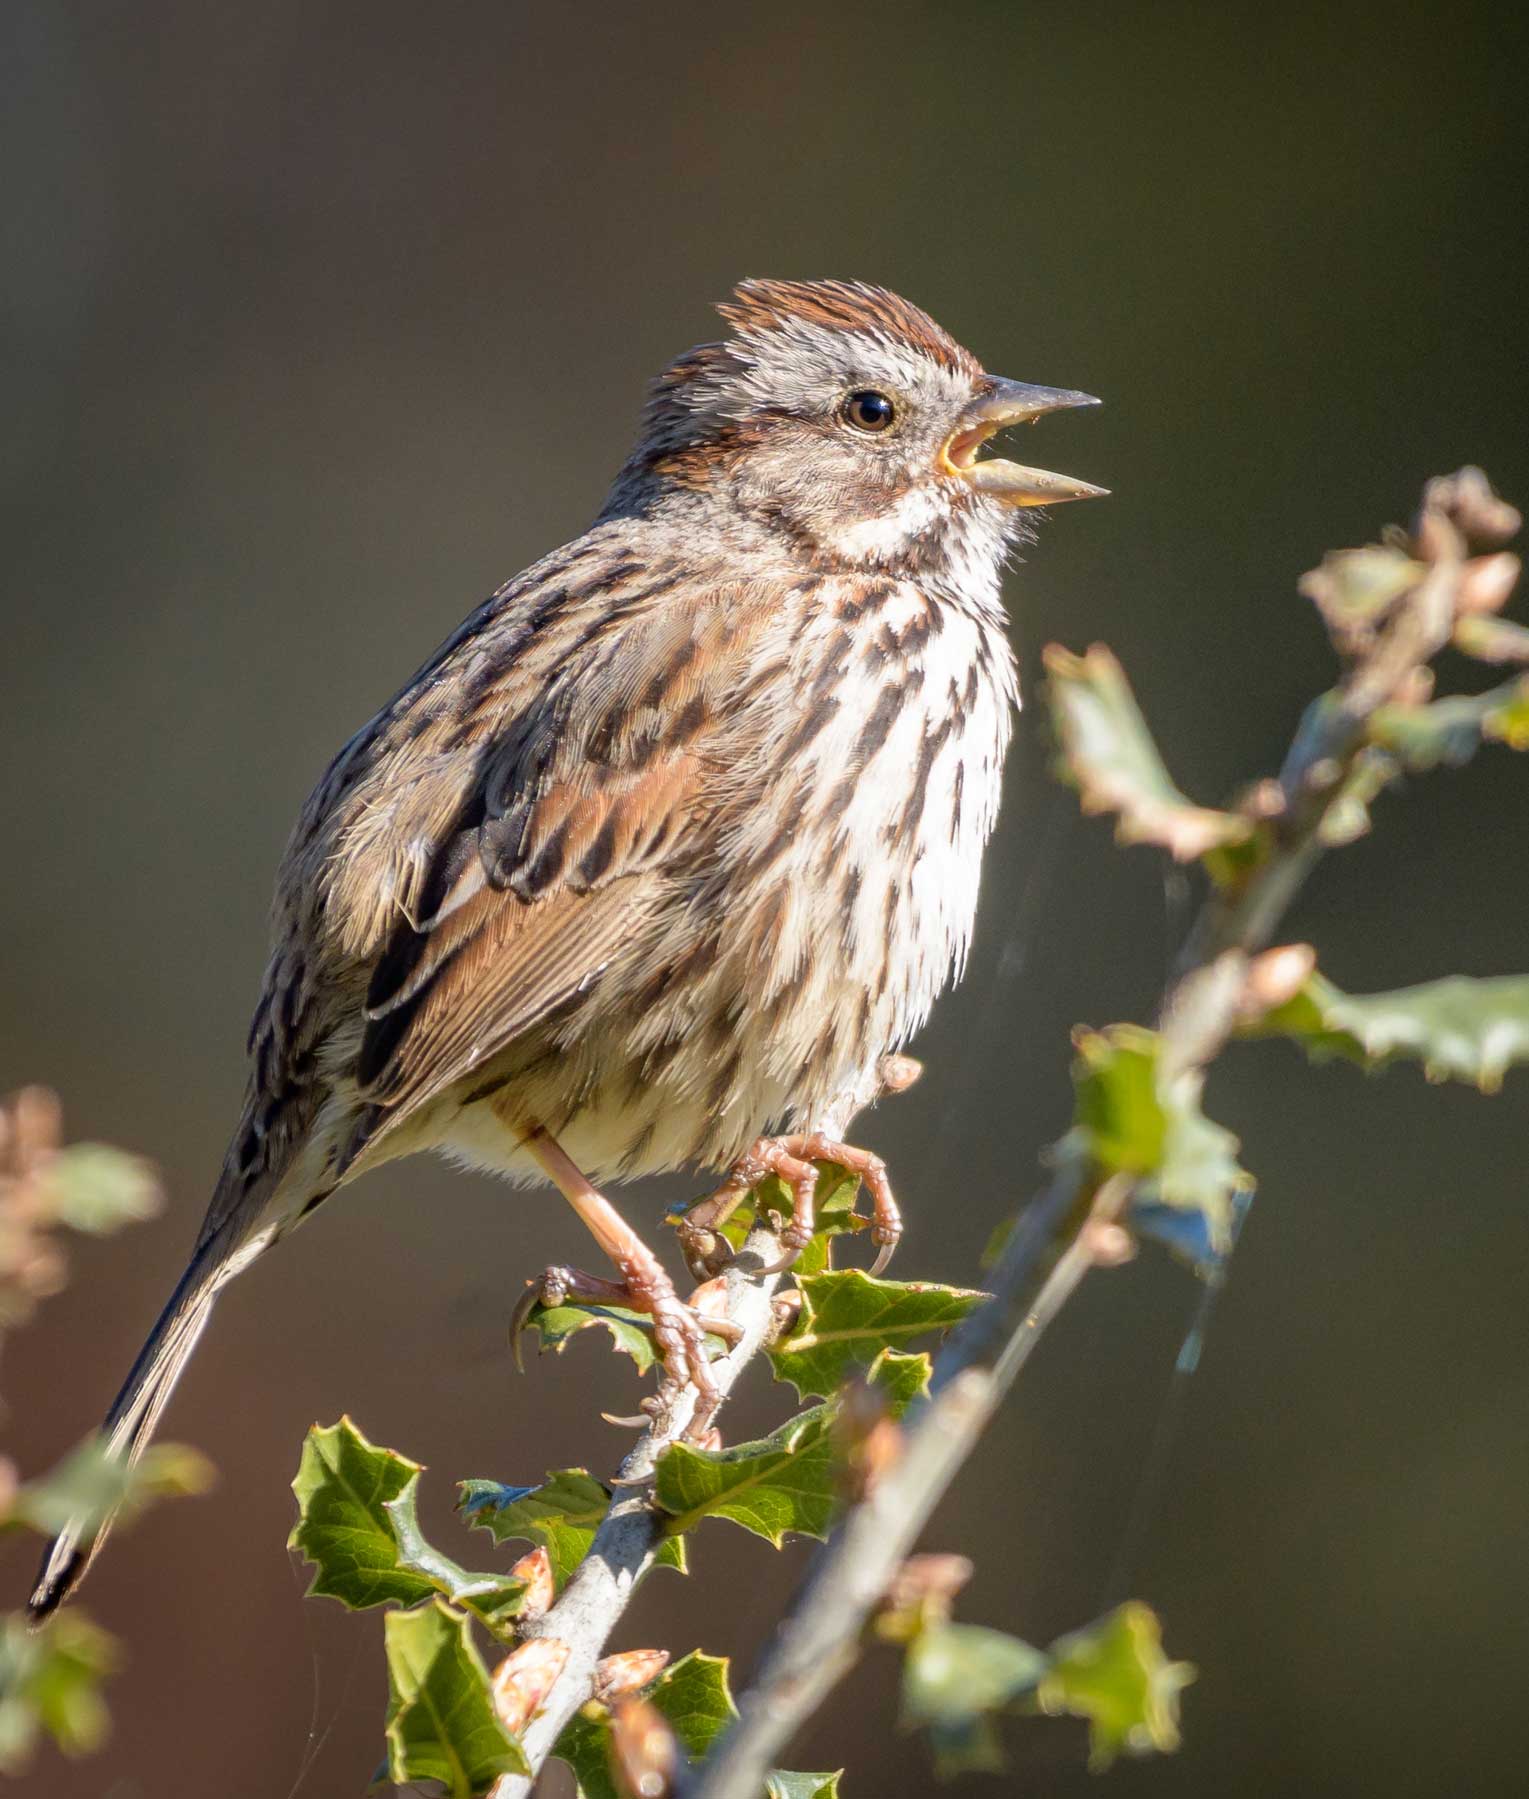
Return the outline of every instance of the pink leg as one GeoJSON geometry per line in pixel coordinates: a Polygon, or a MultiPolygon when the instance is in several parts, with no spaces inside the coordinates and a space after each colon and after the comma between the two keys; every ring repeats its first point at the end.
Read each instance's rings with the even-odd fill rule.
{"type": "Polygon", "coordinates": [[[535,1303],[544,1298],[553,1305],[571,1296],[607,1299],[651,1314],[669,1400],[690,1384],[696,1389],[696,1406],[685,1435],[693,1441],[705,1436],[721,1398],[710,1372],[705,1334],[736,1339],[742,1332],[728,1320],[709,1317],[703,1322],[680,1301],[666,1271],[632,1228],[575,1165],[551,1135],[538,1126],[523,1138],[525,1147],[574,1208],[616,1268],[619,1279],[613,1282],[560,1267],[548,1269],[517,1306],[511,1333],[517,1337],[535,1303]]]}

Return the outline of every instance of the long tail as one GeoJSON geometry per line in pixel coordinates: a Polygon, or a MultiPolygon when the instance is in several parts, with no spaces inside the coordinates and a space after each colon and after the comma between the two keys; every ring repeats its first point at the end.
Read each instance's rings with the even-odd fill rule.
{"type": "MultiPolygon", "coordinates": [[[[102,1433],[111,1455],[131,1465],[148,1445],[161,1414],[204,1329],[219,1290],[269,1244],[271,1232],[251,1234],[238,1217],[200,1245],[149,1336],[103,1424],[102,1433]]],[[[65,1600],[81,1580],[108,1533],[113,1518],[85,1514],[70,1520],[48,1546],[27,1608],[34,1625],[42,1622],[65,1600]]]]}

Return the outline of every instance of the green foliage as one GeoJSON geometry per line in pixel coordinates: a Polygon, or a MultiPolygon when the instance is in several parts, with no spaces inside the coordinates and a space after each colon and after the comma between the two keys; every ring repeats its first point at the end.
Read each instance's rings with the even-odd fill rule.
{"type": "Polygon", "coordinates": [[[1105,646],[1094,645],[1081,658],[1053,644],[1044,652],[1053,725],[1062,753],[1058,772],[1077,789],[1084,813],[1114,812],[1117,816],[1117,840],[1123,844],[1150,843],[1165,847],[1179,861],[1191,861],[1213,850],[1243,844],[1254,828],[1244,816],[1197,806],[1178,789],[1167,772],[1119,662],[1105,646]]]}
{"type": "Polygon", "coordinates": [[[791,1331],[771,1346],[768,1353],[777,1378],[794,1384],[800,1397],[833,1394],[855,1371],[868,1367],[887,1349],[904,1349],[917,1340],[952,1328],[988,1297],[980,1291],[928,1283],[879,1280],[857,1269],[825,1272],[800,1278],[801,1312],[791,1331]]]}
{"type": "MultiPolygon", "coordinates": [[[[729,1689],[729,1660],[694,1651],[665,1670],[641,1694],[668,1721],[686,1757],[693,1763],[703,1757],[722,1730],[738,1715],[729,1689]]],[[[624,1799],[611,1774],[610,1710],[597,1702],[590,1702],[568,1723],[553,1752],[574,1770],[583,1799],[624,1799]]],[[[839,1799],[839,1773],[803,1773],[774,1770],[765,1782],[768,1799],[839,1799]]]]}
{"type": "Polygon", "coordinates": [[[986,1627],[940,1622],[920,1631],[908,1648],[904,1671],[902,1711],[904,1725],[927,1728],[939,1771],[946,1775],[969,1770],[997,1770],[1004,1764],[994,1717],[1032,1693],[1049,1664],[1045,1653],[1013,1637],[986,1627]]]}
{"type": "Polygon", "coordinates": [[[468,1617],[436,1598],[414,1610],[390,1612],[385,1621],[385,1645],[390,1691],[386,1728],[389,1778],[399,1786],[426,1779],[441,1781],[452,1799],[476,1799],[502,1774],[531,1771],[517,1741],[500,1722],[494,1710],[487,1671],[473,1644],[468,1617]]]}
{"type": "Polygon", "coordinates": [[[93,1752],[105,1739],[110,1725],[99,1683],[120,1664],[115,1640],[78,1611],[67,1611],[54,1617],[42,1631],[32,1632],[18,1613],[0,1619],[0,1774],[15,1776],[27,1766],[40,1737],[46,1734],[65,1755],[76,1756],[93,1752]]]}
{"type": "MultiPolygon", "coordinates": [[[[718,1450],[699,1449],[682,1442],[673,1443],[660,1458],[656,1472],[655,1501],[671,1517],[670,1530],[675,1533],[691,1529],[706,1515],[727,1518],[780,1548],[789,1532],[822,1539],[840,1502],[835,1479],[838,1461],[832,1428],[839,1402],[831,1401],[808,1409],[763,1439],[718,1450]]],[[[929,1357],[883,1350],[868,1372],[868,1381],[882,1396],[889,1416],[898,1417],[914,1399],[928,1390],[929,1357]]]]}
{"type": "Polygon", "coordinates": [[[1252,1179],[1236,1160],[1237,1138],[1205,1116],[1200,1106],[1202,1082],[1197,1072],[1168,1077],[1161,1068],[1161,1034],[1135,1025],[1114,1025],[1101,1032],[1081,1031],[1074,1037],[1079,1056],[1074,1065],[1075,1124],[1054,1153],[1077,1164],[1084,1182],[1093,1186],[1118,1173],[1135,1179],[1140,1200],[1198,1214],[1204,1219],[1212,1249],[1220,1254],[1229,1241],[1235,1196],[1252,1188],[1252,1179]]]}
{"type": "MultiPolygon", "coordinates": [[[[583,1558],[611,1502],[612,1491],[581,1468],[552,1471],[539,1487],[514,1487],[479,1478],[459,1482],[458,1507],[473,1525],[489,1530],[497,1543],[516,1538],[546,1547],[556,1585],[561,1589],[583,1558]]],[[[656,1565],[686,1572],[684,1541],[673,1536],[660,1547],[656,1565]]]]}
{"type": "Polygon", "coordinates": [[[525,1593],[525,1583],[499,1574],[471,1574],[423,1540],[415,1509],[421,1465],[395,1452],[372,1445],[347,1417],[334,1426],[311,1428],[305,1440],[298,1474],[292,1484],[299,1503],[299,1518],[290,1535],[288,1547],[300,1551],[316,1569],[308,1594],[333,1597],[352,1610],[384,1604],[414,1606],[438,1594],[469,1608],[498,1635],[504,1637],[525,1593]]]}
{"type": "Polygon", "coordinates": [[[1497,1090],[1508,1067],[1529,1059],[1529,975],[1480,978],[1456,976],[1393,991],[1361,996],[1344,993],[1321,975],[1313,975],[1296,996],[1249,1027],[1248,1035],[1291,1037],[1316,1060],[1344,1057],[1372,1069],[1402,1058],[1419,1061],[1430,1081],[1459,1080],[1491,1093],[1497,1090]]]}
{"type": "Polygon", "coordinates": [[[1089,1720],[1090,1768],[1106,1768],[1123,1750],[1135,1754],[1176,1749],[1179,1744],[1178,1715],[1180,1691],[1196,1677],[1191,1664],[1169,1661],[1162,1650],[1160,1621],[1147,1606],[1131,1601],[1089,1627],[1058,1640],[1049,1651],[1049,1667],[1037,1685],[1036,1697],[1041,1710],[1052,1715],[1064,1712],[1089,1720]]]}
{"type": "Polygon", "coordinates": [[[569,1302],[555,1307],[539,1306],[531,1311],[527,1323],[539,1333],[542,1351],[563,1352],[572,1338],[589,1327],[602,1327],[608,1331],[615,1349],[630,1356],[640,1374],[646,1374],[654,1364],[655,1356],[650,1317],[625,1307],[591,1303],[569,1302]]]}
{"type": "Polygon", "coordinates": [[[995,1720],[1003,1715],[1040,1711],[1049,1715],[1068,1714],[1089,1720],[1090,1767],[1104,1769],[1122,1752],[1171,1751],[1178,1746],[1178,1694],[1195,1674],[1189,1664],[1170,1662],[1162,1652],[1159,1623],[1150,1609],[1133,1601],[1085,1629],[1066,1636],[1043,1651],[997,1630],[936,1620],[918,1633],[910,1644],[904,1670],[903,1715],[906,1724],[927,1727],[940,1772],[947,1774],[970,1769],[995,1770],[1004,1764],[995,1720]]]}

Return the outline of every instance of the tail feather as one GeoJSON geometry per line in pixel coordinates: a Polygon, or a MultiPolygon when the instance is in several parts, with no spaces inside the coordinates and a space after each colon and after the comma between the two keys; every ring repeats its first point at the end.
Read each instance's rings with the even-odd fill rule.
{"type": "MultiPolygon", "coordinates": [[[[130,1466],[149,1444],[160,1416],[205,1327],[219,1290],[268,1244],[270,1232],[250,1236],[226,1228],[201,1245],[152,1330],[100,1430],[111,1455],[130,1466]]],[[[85,1514],[70,1520],[47,1547],[27,1608],[32,1622],[39,1625],[66,1599],[83,1578],[111,1528],[112,1515],[101,1518],[85,1514]]]]}

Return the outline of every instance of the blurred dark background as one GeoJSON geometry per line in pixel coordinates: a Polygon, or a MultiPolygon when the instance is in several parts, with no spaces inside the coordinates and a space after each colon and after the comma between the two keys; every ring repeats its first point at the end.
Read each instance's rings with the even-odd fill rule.
{"type": "MultiPolygon", "coordinates": [[[[139,7],[30,0],[0,14],[4,372],[0,1088],[42,1078],[66,1095],[70,1128],[157,1156],[175,1198],[167,1219],[77,1253],[74,1284],[6,1349],[7,1451],[37,1471],[98,1417],[183,1261],[242,1088],[241,1038],[263,964],[268,886],[292,816],[330,754],[487,590],[588,521],[627,446],[647,376],[716,326],[707,306],[743,274],[865,277],[907,292],[1004,373],[1105,395],[1104,413],[1047,423],[1044,462],[1109,484],[1113,499],[1060,513],[1008,588],[1031,690],[1041,645],[1107,639],[1124,660],[1179,780],[1209,798],[1268,768],[1330,665],[1295,578],[1323,553],[1408,514],[1422,478],[1473,459],[1516,501],[1529,498],[1524,331],[1525,34],[1520,10],[1500,7],[923,6],[578,8],[199,0],[139,7]]],[[[1175,1390],[1170,1372],[1196,1293],[1158,1254],[1089,1284],[927,1537],[979,1561],[961,1615],[1047,1641],[1129,1591],[1161,1609],[1171,1651],[1199,1663],[1180,1756],[1111,1773],[1111,1793],[1395,1795],[1519,1790],[1529,1620],[1526,1075],[1493,1101],[1398,1070],[1374,1081],[1267,1046],[1229,1059],[1209,1093],[1263,1183],[1198,1374],[1175,1390]]],[[[595,1418],[637,1396],[630,1370],[589,1340],[515,1378],[505,1317],[528,1272],[588,1251],[562,1205],[422,1161],[370,1178],[232,1288],[173,1408],[167,1434],[205,1446],[223,1474],[216,1498],[162,1507],[105,1557],[87,1601],[130,1648],[104,1756],[38,1765],[29,1791],[98,1799],[358,1794],[380,1756],[384,1682],[377,1620],[310,1603],[283,1547],[301,1433],[348,1408],[372,1436],[427,1461],[427,1510],[444,1543],[470,1560],[490,1550],[449,1521],[456,1476],[531,1482],[549,1465],[612,1467],[624,1441],[595,1418]]],[[[921,1041],[926,1082],[869,1121],[912,1217],[898,1273],[961,1280],[1065,1119],[1068,1027],[1148,1015],[1185,910],[1152,853],[1120,853],[1049,779],[1032,707],[987,879],[973,970],[921,1041]]],[[[1382,804],[1377,834],[1320,872],[1291,923],[1354,988],[1529,965],[1529,770],[1501,752],[1382,804]]],[[[718,1523],[696,1541],[692,1578],[653,1581],[620,1637],[753,1656],[802,1563],[718,1523]]],[[[882,1651],[816,1722],[794,1765],[851,1767],[855,1795],[924,1793],[928,1761],[894,1730],[896,1666],[882,1651]]],[[[1076,1726],[1016,1726],[1014,1772],[957,1790],[1094,1793],[1076,1726]]],[[[785,1400],[757,1383],[729,1434],[774,1421],[785,1400]]],[[[13,1603],[31,1574],[30,1548],[6,1564],[13,1603]]],[[[633,1196],[651,1221],[685,1183],[633,1196]]]]}

